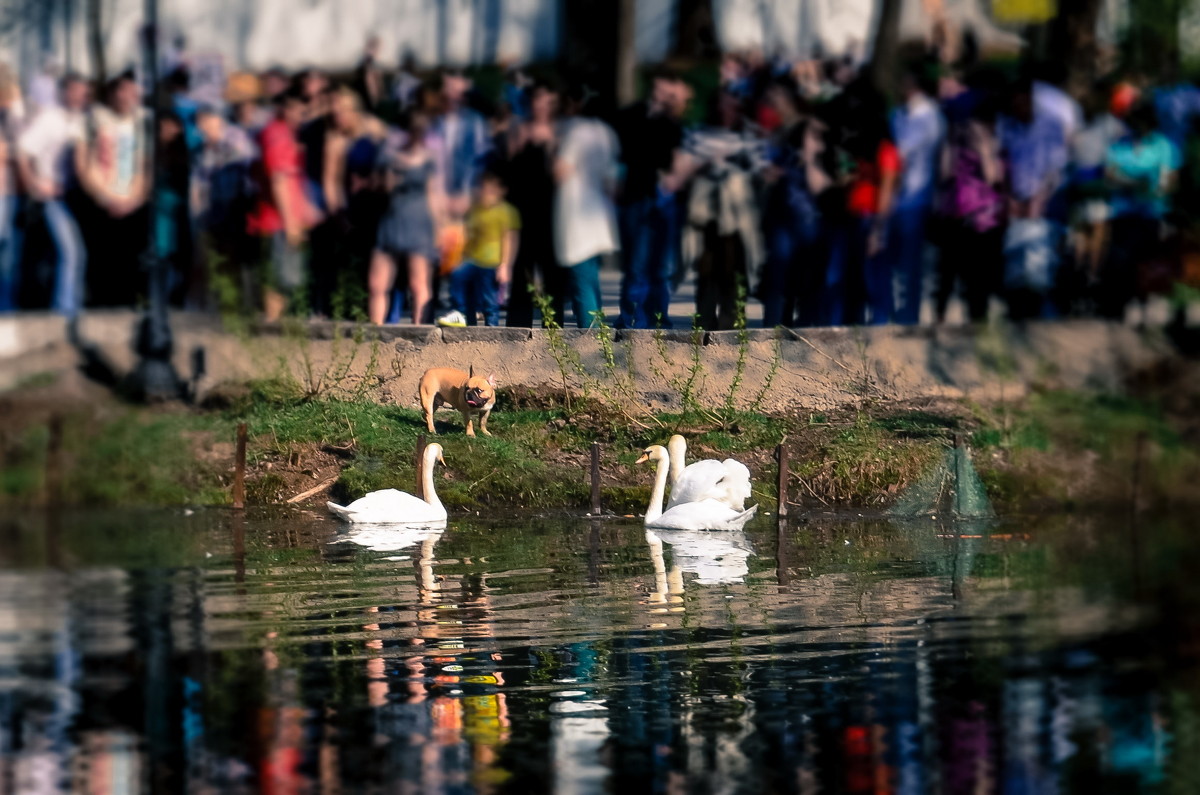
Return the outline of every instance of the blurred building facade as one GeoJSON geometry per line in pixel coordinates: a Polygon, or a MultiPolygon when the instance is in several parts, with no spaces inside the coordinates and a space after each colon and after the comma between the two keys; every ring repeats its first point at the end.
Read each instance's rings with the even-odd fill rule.
{"type": "MultiPolygon", "coordinates": [[[[609,0],[359,0],[349,3],[336,0],[159,0],[165,49],[182,35],[189,51],[220,59],[225,69],[303,68],[308,66],[334,70],[352,67],[361,54],[365,36],[379,35],[383,60],[394,63],[409,54],[422,66],[554,61],[580,33],[600,35],[589,22],[583,31],[571,20],[615,16],[619,5],[609,0]]],[[[1,0],[0,5],[0,58],[27,74],[50,58],[60,66],[90,72],[89,37],[97,9],[106,67],[110,73],[136,63],[144,0],[1,0]]],[[[804,57],[815,53],[866,56],[882,0],[712,0],[713,25],[720,48],[731,50],[759,49],[765,53],[804,57]]],[[[903,37],[926,36],[932,13],[972,30],[983,45],[1006,50],[1020,45],[1016,35],[993,21],[993,0],[903,0],[901,19],[903,37]]],[[[672,50],[681,0],[636,0],[636,53],[641,62],[661,61],[672,50]]],[[[1128,0],[1105,0],[1100,34],[1114,35],[1128,0]]]]}

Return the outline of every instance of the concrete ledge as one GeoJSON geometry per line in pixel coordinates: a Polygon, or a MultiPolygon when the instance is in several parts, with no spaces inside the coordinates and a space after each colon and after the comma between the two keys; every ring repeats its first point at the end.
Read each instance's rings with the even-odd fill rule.
{"type": "MultiPolygon", "coordinates": [[[[776,411],[833,407],[858,398],[865,387],[888,399],[1007,395],[1033,384],[1046,388],[1120,389],[1129,377],[1176,355],[1166,335],[1153,330],[1147,333],[1124,324],[1090,319],[979,326],[751,329],[744,332],[750,348],[742,381],[758,384],[777,366],[766,408],[776,411]],[[783,349],[775,366],[776,339],[783,349]]],[[[202,346],[207,354],[207,380],[215,384],[271,375],[283,367],[298,373],[350,370],[348,378],[371,378],[373,400],[406,402],[415,391],[415,380],[427,367],[452,365],[494,371],[503,383],[586,389],[590,383],[612,377],[595,329],[565,328],[553,333],[574,351],[574,362],[562,373],[544,329],[496,327],[443,328],[405,325],[375,327],[362,324],[322,322],[258,325],[249,335],[226,332],[218,316],[173,312],[176,369],[189,374],[191,352],[202,346]],[[357,346],[354,339],[388,344],[382,365],[357,346]],[[366,371],[373,360],[386,377],[366,371]],[[302,345],[292,335],[300,334],[311,342],[302,345]]],[[[65,319],[48,313],[27,313],[0,317],[0,392],[34,376],[77,371],[81,355],[69,343],[65,319]]],[[[678,397],[669,390],[673,380],[687,375],[694,353],[692,329],[654,330],[614,330],[616,367],[624,372],[632,355],[640,403],[672,409],[678,397]]],[[[121,375],[138,364],[133,344],[140,313],[130,310],[84,312],[78,324],[80,337],[121,375]]],[[[723,402],[737,373],[739,331],[702,332],[704,376],[698,400],[723,402]]]]}
{"type": "MultiPolygon", "coordinates": [[[[568,327],[554,330],[553,334],[557,334],[563,341],[571,343],[588,338],[594,337],[596,333],[594,329],[583,329],[576,327],[568,327]]],[[[529,339],[536,343],[547,344],[551,336],[552,331],[542,328],[534,328],[530,330],[529,339]]]]}
{"type": "Polygon", "coordinates": [[[66,338],[66,319],[58,315],[47,313],[26,313],[0,316],[0,360],[12,358],[52,346],[66,338]]]}
{"type": "MultiPolygon", "coordinates": [[[[658,334],[664,342],[691,344],[695,332],[691,329],[664,329],[660,330],[650,329],[622,329],[616,331],[616,340],[620,341],[631,340],[635,341],[644,340],[654,340],[658,334]]],[[[700,331],[700,338],[702,344],[706,332],[700,331]]]]}
{"type": "Polygon", "coordinates": [[[427,344],[441,341],[440,329],[434,326],[404,326],[394,325],[371,328],[367,333],[367,339],[376,338],[384,342],[395,342],[399,344],[405,344],[410,347],[414,344],[427,344]]]}
{"type": "Polygon", "coordinates": [[[442,342],[447,343],[480,342],[521,342],[528,341],[531,336],[531,330],[527,328],[475,326],[476,327],[448,327],[440,329],[442,342]]]}
{"type": "MultiPolygon", "coordinates": [[[[743,337],[743,331],[730,330],[722,331],[706,332],[705,345],[739,345],[743,337]]],[[[749,343],[764,342],[770,342],[780,338],[779,329],[748,329],[744,331],[745,338],[749,343]]]]}

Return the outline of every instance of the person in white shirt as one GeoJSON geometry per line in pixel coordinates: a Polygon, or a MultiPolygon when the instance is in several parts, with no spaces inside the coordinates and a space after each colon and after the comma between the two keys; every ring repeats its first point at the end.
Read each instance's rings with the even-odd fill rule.
{"type": "Polygon", "coordinates": [[[88,274],[88,300],[92,306],[128,306],[135,301],[141,289],[142,273],[139,261],[148,243],[148,214],[144,211],[151,184],[147,154],[145,112],[141,105],[141,88],[131,73],[125,73],[110,81],[107,91],[107,104],[94,109],[80,164],[80,181],[100,210],[94,224],[89,224],[88,247],[91,252],[104,251],[104,257],[94,262],[88,274]]]}
{"type": "Polygon", "coordinates": [[[53,310],[73,317],[82,306],[83,280],[86,267],[86,253],[76,220],[65,200],[66,193],[75,177],[85,129],[85,113],[90,97],[90,86],[79,75],[66,75],[61,82],[59,104],[42,107],[17,139],[17,162],[22,181],[31,200],[41,203],[44,218],[57,254],[56,280],[52,303],[53,310]]]}
{"type": "Polygon", "coordinates": [[[619,250],[616,213],[613,197],[617,178],[619,146],[614,131],[604,122],[583,115],[590,93],[586,86],[570,90],[566,97],[567,120],[562,123],[555,170],[558,187],[555,199],[555,248],[558,261],[567,269],[574,314],[579,328],[587,328],[597,321],[601,306],[599,271],[603,256],[619,250]]]}
{"type": "Polygon", "coordinates": [[[59,90],[61,74],[56,58],[49,54],[44,60],[41,67],[30,77],[28,87],[28,98],[31,109],[38,110],[59,104],[59,90]]]}

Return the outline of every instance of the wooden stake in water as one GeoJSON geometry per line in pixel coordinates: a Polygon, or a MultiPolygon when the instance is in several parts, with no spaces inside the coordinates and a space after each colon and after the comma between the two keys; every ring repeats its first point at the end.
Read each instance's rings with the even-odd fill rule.
{"type": "Polygon", "coordinates": [[[778,463],[777,502],[777,516],[786,517],[788,513],[788,491],[789,469],[787,448],[784,443],[780,443],[776,449],[775,457],[778,463]]]}
{"type": "Polygon", "coordinates": [[[601,511],[600,468],[600,444],[594,441],[591,446],[591,511],[593,515],[599,515],[601,511]]]}
{"type": "Polygon", "coordinates": [[[416,483],[415,494],[419,499],[424,499],[422,469],[425,450],[427,446],[426,435],[421,433],[417,439],[415,464],[416,478],[416,483]]]}
{"type": "Polygon", "coordinates": [[[240,510],[244,508],[245,500],[245,478],[246,458],[247,424],[243,422],[238,425],[237,429],[233,491],[233,508],[240,510]]]}
{"type": "Polygon", "coordinates": [[[790,573],[787,552],[787,528],[788,524],[785,517],[781,516],[777,518],[777,539],[776,562],[777,584],[782,587],[786,587],[790,581],[790,573]]]}

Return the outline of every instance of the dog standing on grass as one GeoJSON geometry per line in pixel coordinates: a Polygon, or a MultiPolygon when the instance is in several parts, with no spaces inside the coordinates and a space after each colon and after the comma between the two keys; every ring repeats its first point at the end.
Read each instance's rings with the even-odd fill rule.
{"type": "Polygon", "coordinates": [[[449,405],[462,413],[468,437],[475,437],[472,415],[478,413],[480,433],[491,436],[486,426],[488,417],[495,403],[496,380],[494,374],[485,378],[473,376],[473,365],[468,373],[454,368],[431,368],[424,372],[419,383],[419,397],[428,431],[436,434],[433,417],[435,411],[442,405],[449,405]]]}

